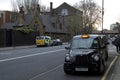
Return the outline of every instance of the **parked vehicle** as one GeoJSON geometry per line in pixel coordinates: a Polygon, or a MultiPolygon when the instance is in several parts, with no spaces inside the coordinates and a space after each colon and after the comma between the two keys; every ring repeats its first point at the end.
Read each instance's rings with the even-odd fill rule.
{"type": "Polygon", "coordinates": [[[36,43],[37,47],[40,46],[51,46],[52,45],[52,41],[50,36],[37,36],[36,39],[36,43]]]}
{"type": "Polygon", "coordinates": [[[62,45],[62,41],[59,39],[54,39],[53,41],[53,45],[62,45]]]}
{"type": "Polygon", "coordinates": [[[78,36],[74,36],[71,42],[69,47],[65,47],[65,49],[68,49],[68,53],[66,53],[64,65],[64,71],[66,74],[70,74],[75,72],[78,71],[88,71],[92,72],[95,71],[100,73],[101,74],[105,71],[106,63],[106,56],[109,56],[107,55],[106,54],[106,49],[107,51],[106,45],[108,44],[103,45],[102,41],[103,42],[101,35],[76,35],[78,36]]]}

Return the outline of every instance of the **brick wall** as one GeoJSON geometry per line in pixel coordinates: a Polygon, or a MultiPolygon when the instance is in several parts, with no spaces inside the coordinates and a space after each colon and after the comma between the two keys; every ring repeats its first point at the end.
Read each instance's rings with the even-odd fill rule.
{"type": "Polygon", "coordinates": [[[19,46],[30,45],[34,45],[35,43],[35,33],[25,34],[18,31],[15,31],[14,29],[13,34],[13,43],[12,41],[14,47],[15,46],[19,46]]]}
{"type": "Polygon", "coordinates": [[[9,11],[1,11],[0,14],[0,27],[1,27],[3,23],[10,23],[11,21],[11,12],[9,11]]]}
{"type": "Polygon", "coordinates": [[[6,11],[5,14],[5,23],[7,23],[11,22],[11,12],[10,11],[6,11]]]}
{"type": "MultiPolygon", "coordinates": [[[[14,30],[12,30],[0,29],[0,47],[4,47],[17,46],[31,45],[35,45],[35,43],[36,33],[25,34],[21,32],[14,30]]],[[[37,33],[38,35],[38,32],[37,33]]]]}
{"type": "Polygon", "coordinates": [[[0,18],[0,28],[2,26],[3,22],[3,18],[1,16],[0,18]]]}
{"type": "Polygon", "coordinates": [[[6,36],[5,30],[1,29],[0,30],[0,47],[5,47],[6,46],[5,41],[6,41],[5,34],[6,36]]]}

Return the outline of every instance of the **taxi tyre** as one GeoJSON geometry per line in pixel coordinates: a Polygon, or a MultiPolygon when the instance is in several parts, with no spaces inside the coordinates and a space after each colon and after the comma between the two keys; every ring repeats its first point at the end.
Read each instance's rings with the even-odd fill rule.
{"type": "Polygon", "coordinates": [[[73,73],[71,72],[73,71],[64,69],[65,74],[69,74],[69,75],[73,73]]]}
{"type": "Polygon", "coordinates": [[[66,67],[64,63],[63,67],[65,74],[70,74],[68,75],[73,74],[75,73],[75,70],[73,69],[67,68],[67,65],[66,67]]]}

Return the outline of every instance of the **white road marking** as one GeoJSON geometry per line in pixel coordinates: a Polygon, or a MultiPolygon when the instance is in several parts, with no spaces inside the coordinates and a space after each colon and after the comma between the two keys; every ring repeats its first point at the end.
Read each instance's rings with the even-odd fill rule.
{"type": "Polygon", "coordinates": [[[39,77],[44,75],[57,69],[63,66],[63,64],[60,65],[50,70],[37,75],[34,77],[28,80],[33,80],[37,78],[39,78],[39,77]]]}
{"type": "Polygon", "coordinates": [[[28,55],[17,57],[11,58],[0,60],[0,62],[2,62],[14,60],[24,58],[35,56],[40,55],[47,54],[60,51],[64,50],[66,49],[61,49],[57,50],[51,51],[39,53],[28,55]]]}

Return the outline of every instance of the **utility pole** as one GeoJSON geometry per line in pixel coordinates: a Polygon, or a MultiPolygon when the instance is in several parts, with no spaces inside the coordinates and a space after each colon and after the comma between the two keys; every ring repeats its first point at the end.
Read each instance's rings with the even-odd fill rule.
{"type": "Polygon", "coordinates": [[[102,0],[102,35],[103,33],[103,27],[104,15],[104,0],[102,0]]]}

